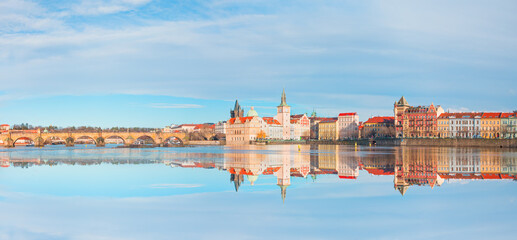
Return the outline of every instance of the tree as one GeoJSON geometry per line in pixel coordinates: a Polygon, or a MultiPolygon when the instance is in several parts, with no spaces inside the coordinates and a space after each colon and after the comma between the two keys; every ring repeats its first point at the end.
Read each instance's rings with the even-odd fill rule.
{"type": "Polygon", "coordinates": [[[265,132],[262,130],[260,130],[256,137],[258,139],[266,139],[266,137],[267,137],[265,132]]]}

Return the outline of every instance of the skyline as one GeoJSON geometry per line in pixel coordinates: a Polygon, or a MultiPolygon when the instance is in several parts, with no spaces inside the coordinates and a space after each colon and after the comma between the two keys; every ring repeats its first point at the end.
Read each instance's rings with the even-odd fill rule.
{"type": "Polygon", "coordinates": [[[228,112],[237,98],[247,112],[252,105],[263,116],[274,116],[282,88],[286,89],[288,103],[295,113],[310,113],[314,107],[319,116],[334,116],[341,112],[358,112],[362,122],[371,116],[393,115],[393,103],[404,95],[411,105],[428,105],[432,102],[452,111],[516,111],[517,86],[515,65],[517,58],[516,2],[502,1],[495,4],[481,1],[439,2],[433,5],[424,1],[400,1],[404,8],[377,1],[328,1],[324,3],[308,1],[293,1],[280,3],[259,0],[246,3],[235,1],[200,1],[178,2],[142,0],[84,1],[0,1],[0,122],[11,124],[54,125],[63,127],[86,125],[105,127],[125,126],[160,127],[174,123],[215,122],[228,119],[228,112]]]}

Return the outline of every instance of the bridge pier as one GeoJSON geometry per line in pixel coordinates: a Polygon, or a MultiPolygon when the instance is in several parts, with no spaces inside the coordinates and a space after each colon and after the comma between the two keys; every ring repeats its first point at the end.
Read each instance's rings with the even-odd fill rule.
{"type": "Polygon", "coordinates": [[[98,137],[96,140],[96,146],[99,147],[105,147],[105,139],[102,137],[98,137]]]}
{"type": "Polygon", "coordinates": [[[43,138],[39,137],[38,136],[35,140],[34,138],[34,146],[37,147],[44,147],[45,140],[43,138]]]}
{"type": "Polygon", "coordinates": [[[9,137],[10,138],[5,139],[4,142],[4,147],[9,148],[13,148],[15,147],[14,142],[14,140],[9,137]]]}
{"type": "Polygon", "coordinates": [[[68,137],[65,141],[65,146],[67,147],[71,147],[75,146],[75,139],[71,138],[73,137],[68,137]]]}

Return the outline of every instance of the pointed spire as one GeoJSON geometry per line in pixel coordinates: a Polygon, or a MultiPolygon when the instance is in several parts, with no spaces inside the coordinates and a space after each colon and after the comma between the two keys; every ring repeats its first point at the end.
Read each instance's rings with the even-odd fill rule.
{"type": "Polygon", "coordinates": [[[284,87],[282,94],[281,100],[281,104],[278,106],[288,106],[286,102],[286,98],[285,89],[284,87]]]}
{"type": "Polygon", "coordinates": [[[286,193],[286,191],[287,185],[279,185],[279,186],[281,189],[281,195],[283,203],[285,203],[286,193]]]}
{"type": "Polygon", "coordinates": [[[399,101],[398,101],[397,105],[405,106],[409,106],[409,105],[404,96],[403,95],[399,101]]]}

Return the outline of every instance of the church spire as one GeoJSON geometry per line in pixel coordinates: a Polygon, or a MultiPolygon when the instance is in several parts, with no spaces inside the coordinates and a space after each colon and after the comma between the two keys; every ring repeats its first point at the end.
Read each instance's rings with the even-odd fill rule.
{"type": "Polygon", "coordinates": [[[285,185],[279,185],[279,186],[281,189],[281,195],[283,203],[285,203],[286,193],[287,186],[285,185]]]}
{"type": "Polygon", "coordinates": [[[281,104],[278,106],[288,106],[286,102],[286,98],[285,89],[284,87],[281,99],[281,104]]]}

